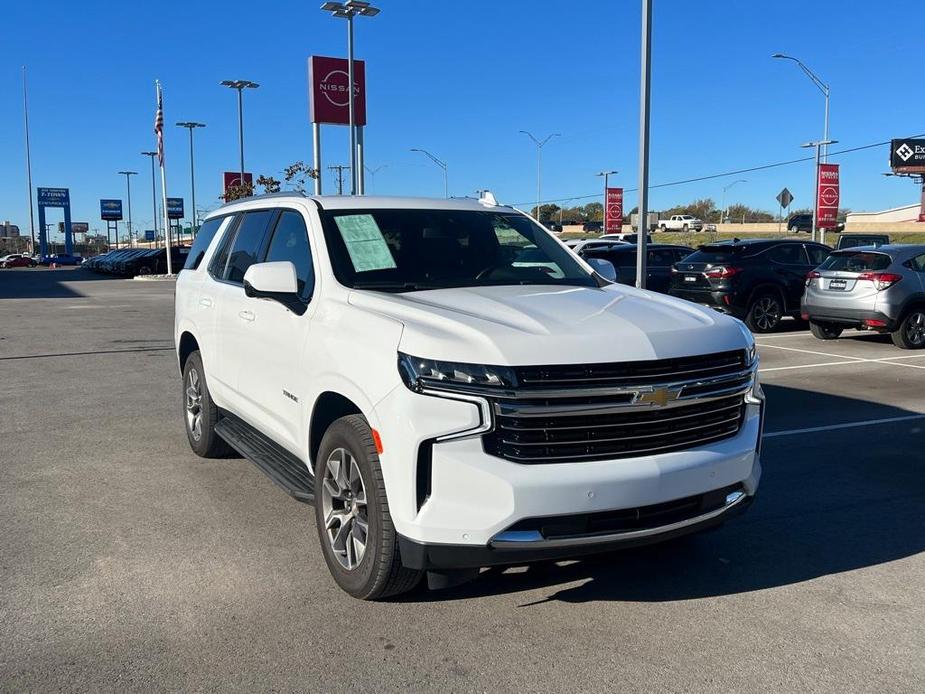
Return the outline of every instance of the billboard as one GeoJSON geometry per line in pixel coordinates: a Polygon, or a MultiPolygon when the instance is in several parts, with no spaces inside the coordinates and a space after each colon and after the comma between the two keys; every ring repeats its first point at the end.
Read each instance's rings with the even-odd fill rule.
{"type": "Polygon", "coordinates": [[[840,195],[839,188],[839,164],[833,164],[823,163],[819,165],[818,177],[817,210],[817,227],[822,228],[836,227],[840,195]]]}
{"type": "Polygon", "coordinates": [[[182,198],[169,197],[166,199],[167,203],[167,211],[168,219],[182,219],[184,216],[184,199],[182,198]]]}
{"type": "Polygon", "coordinates": [[[119,221],[123,219],[122,206],[122,199],[100,199],[100,211],[101,219],[107,221],[119,221]]]}
{"type": "Polygon", "coordinates": [[[604,228],[604,233],[618,233],[622,231],[623,219],[623,188],[612,188],[608,187],[606,191],[605,219],[604,228]]]}
{"type": "MultiPolygon", "coordinates": [[[[230,187],[236,186],[240,185],[240,180],[241,176],[240,172],[231,172],[225,171],[223,174],[223,192],[227,192],[230,187]]],[[[246,172],[244,174],[244,182],[247,184],[253,185],[253,174],[246,172]]]]}
{"type": "Polygon", "coordinates": [[[156,232],[153,230],[145,230],[144,234],[145,238],[145,241],[155,241],[156,239],[156,232]]]}
{"type": "Polygon", "coordinates": [[[37,190],[37,199],[39,207],[58,207],[69,206],[69,189],[65,188],[45,188],[39,187],[37,190]]]}
{"type": "MultiPolygon", "coordinates": [[[[310,104],[310,122],[340,125],[349,125],[348,105],[348,59],[318,56],[311,56],[308,63],[310,104]]],[[[360,60],[354,60],[354,123],[363,127],[366,123],[365,62],[360,60]]]]}
{"type": "Polygon", "coordinates": [[[891,141],[890,152],[890,166],[895,173],[925,173],[925,139],[895,139],[891,141]]]}
{"type": "MultiPolygon", "coordinates": [[[[71,230],[73,234],[81,233],[85,234],[89,232],[89,224],[81,222],[71,222],[71,230]]],[[[58,222],[58,231],[63,234],[65,231],[65,226],[64,222],[58,222]]]]}

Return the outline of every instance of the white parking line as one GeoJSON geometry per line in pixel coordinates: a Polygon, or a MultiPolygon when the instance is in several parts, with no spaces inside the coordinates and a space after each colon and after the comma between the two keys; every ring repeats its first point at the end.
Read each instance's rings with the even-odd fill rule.
{"type": "Polygon", "coordinates": [[[760,373],[765,373],[777,371],[803,369],[830,366],[852,364],[860,363],[856,360],[850,361],[829,362],[810,364],[779,367],[762,368],[758,369],[760,373]]]}
{"type": "Polygon", "coordinates": [[[920,358],[925,358],[925,353],[921,354],[907,355],[880,358],[876,359],[851,357],[850,360],[778,367],[761,368],[758,372],[763,373],[787,370],[805,369],[809,368],[857,364],[865,363],[882,364],[887,364],[897,366],[904,366],[919,369],[925,369],[925,366],[902,363],[894,360],[900,360],[920,358]]]}
{"type": "Polygon", "coordinates": [[[760,347],[766,347],[783,350],[796,352],[814,355],[831,357],[840,359],[849,360],[866,361],[866,359],[858,357],[854,357],[846,355],[835,354],[824,352],[787,347],[779,345],[773,345],[769,344],[761,345],[759,344],[760,347]]]}
{"type": "Polygon", "coordinates": [[[920,419],[925,419],[925,414],[915,414],[911,415],[894,417],[848,423],[837,424],[822,426],[765,433],[763,438],[769,438],[802,434],[867,426],[920,419]]]}

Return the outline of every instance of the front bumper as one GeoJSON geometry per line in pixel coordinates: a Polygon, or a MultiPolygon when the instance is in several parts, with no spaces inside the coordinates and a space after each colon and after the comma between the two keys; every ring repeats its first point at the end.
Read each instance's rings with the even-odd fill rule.
{"type": "Polygon", "coordinates": [[[745,511],[755,498],[741,490],[729,492],[721,506],[685,519],[659,526],[616,532],[556,538],[550,538],[514,531],[499,534],[486,545],[427,544],[399,535],[399,547],[403,565],[411,569],[442,571],[567,559],[652,544],[718,527],[728,519],[745,511]]]}
{"type": "Polygon", "coordinates": [[[411,566],[418,564],[479,566],[489,563],[524,561],[536,551],[539,555],[570,556],[621,546],[657,541],[722,522],[726,516],[699,519],[693,527],[666,528],[641,536],[597,538],[588,546],[534,546],[525,548],[500,545],[505,531],[524,519],[590,514],[648,507],[737,485],[749,500],[756,492],[760,477],[759,449],[763,417],[763,404],[747,404],[740,431],[732,437],[685,450],[615,460],[538,464],[521,464],[487,454],[478,432],[485,422],[477,403],[420,395],[400,385],[375,406],[384,449],[380,457],[393,522],[411,566]],[[447,439],[468,430],[472,435],[447,439]]]}

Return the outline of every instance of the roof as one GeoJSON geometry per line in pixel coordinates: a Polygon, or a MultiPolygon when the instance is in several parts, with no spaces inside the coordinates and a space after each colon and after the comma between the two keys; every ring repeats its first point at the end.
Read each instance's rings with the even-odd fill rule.
{"type": "Polygon", "coordinates": [[[379,209],[383,208],[398,209],[472,210],[477,211],[493,210],[514,211],[513,207],[502,205],[492,205],[473,198],[436,198],[388,196],[310,196],[294,191],[253,196],[232,201],[225,204],[222,208],[250,203],[259,203],[265,200],[281,201],[286,200],[302,202],[309,200],[314,201],[326,210],[363,209],[379,209]]]}
{"type": "Polygon", "coordinates": [[[925,253],[925,244],[909,244],[893,243],[891,244],[885,244],[877,246],[871,245],[864,245],[838,249],[833,252],[842,253],[847,253],[860,251],[869,252],[882,252],[900,255],[900,254],[913,256],[921,253],[925,253]]]}

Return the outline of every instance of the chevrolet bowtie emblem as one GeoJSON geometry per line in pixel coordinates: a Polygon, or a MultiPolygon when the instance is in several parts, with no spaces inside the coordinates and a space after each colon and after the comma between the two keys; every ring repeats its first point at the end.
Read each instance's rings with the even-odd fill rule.
{"type": "Polygon", "coordinates": [[[659,407],[665,406],[668,402],[677,398],[678,392],[667,388],[655,388],[648,391],[640,391],[638,392],[633,404],[649,405],[659,407]]]}

